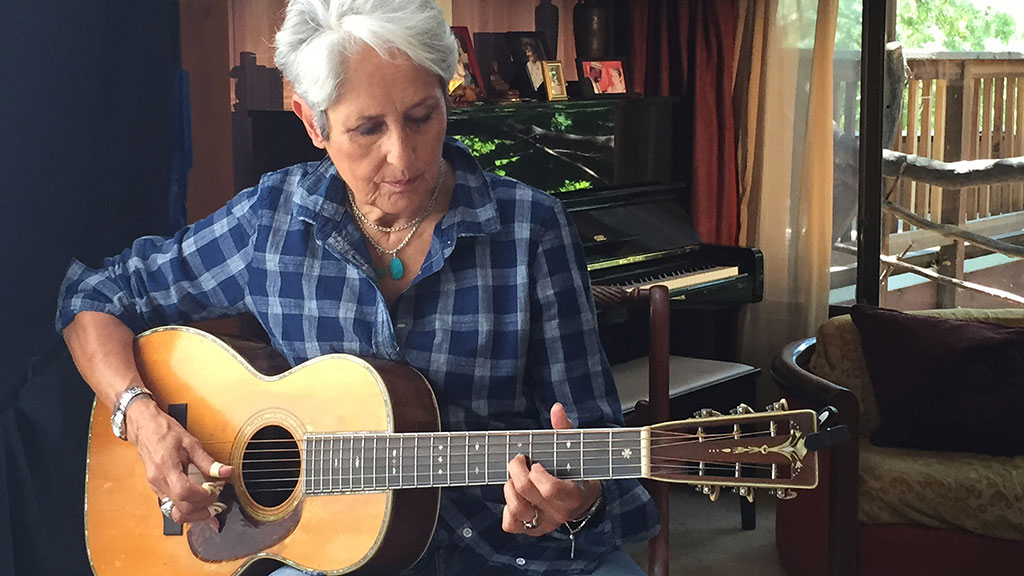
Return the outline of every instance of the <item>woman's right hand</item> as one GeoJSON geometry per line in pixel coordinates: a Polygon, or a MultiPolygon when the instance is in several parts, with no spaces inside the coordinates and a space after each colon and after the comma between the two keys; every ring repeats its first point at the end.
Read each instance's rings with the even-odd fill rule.
{"type": "Polygon", "coordinates": [[[127,438],[137,449],[144,465],[149,485],[159,499],[168,498],[174,503],[170,518],[178,524],[210,520],[224,510],[225,505],[216,501],[225,483],[233,473],[233,467],[216,462],[206,451],[198,440],[190,434],[173,418],[161,410],[155,402],[148,398],[139,398],[129,406],[126,414],[127,438]],[[202,484],[192,480],[188,475],[190,464],[202,472],[206,479],[202,484]]]}

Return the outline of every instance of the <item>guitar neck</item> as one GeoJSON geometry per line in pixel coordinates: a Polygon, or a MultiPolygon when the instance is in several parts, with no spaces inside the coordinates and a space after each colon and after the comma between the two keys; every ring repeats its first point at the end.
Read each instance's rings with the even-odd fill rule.
{"type": "Polygon", "coordinates": [[[311,434],[304,437],[303,489],[306,494],[331,494],[395,489],[502,484],[508,479],[507,463],[518,454],[524,454],[560,479],[578,480],[636,478],[645,476],[649,451],[649,428],[609,428],[608,429],[416,433],[311,434]]]}

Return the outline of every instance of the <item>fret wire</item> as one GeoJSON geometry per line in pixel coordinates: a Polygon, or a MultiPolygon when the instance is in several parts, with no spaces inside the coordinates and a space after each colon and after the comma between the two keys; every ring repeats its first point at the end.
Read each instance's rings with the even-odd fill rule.
{"type": "Polygon", "coordinates": [[[586,478],[584,464],[585,461],[583,452],[584,450],[584,443],[583,438],[584,434],[583,431],[580,431],[579,440],[578,440],[580,447],[580,473],[582,478],[586,478]]]}
{"type": "Polygon", "coordinates": [[[557,478],[558,464],[557,458],[558,452],[557,448],[558,444],[558,431],[554,429],[553,436],[553,451],[552,449],[553,455],[553,463],[552,467],[554,471],[554,476],[555,474],[557,478]]]}
{"type": "Polygon", "coordinates": [[[317,481],[318,483],[317,492],[321,494],[324,492],[323,455],[323,444],[324,440],[322,436],[318,436],[315,449],[317,462],[317,481]]]}
{"type": "Polygon", "coordinates": [[[334,446],[335,436],[331,435],[329,438],[330,445],[328,465],[328,472],[329,476],[328,487],[328,492],[332,492],[335,490],[334,485],[334,475],[333,471],[334,455],[334,446]]]}
{"type": "Polygon", "coordinates": [[[309,465],[309,444],[308,439],[304,443],[302,451],[302,455],[300,463],[300,468],[303,480],[303,489],[307,494],[311,492],[309,482],[308,463],[309,465]]]}
{"type": "Polygon", "coordinates": [[[447,484],[451,486],[451,461],[452,457],[451,448],[451,435],[449,432],[447,435],[447,444],[448,448],[447,461],[447,484]]]}
{"type": "Polygon", "coordinates": [[[469,478],[469,450],[470,436],[468,432],[465,435],[465,470],[466,484],[468,485],[470,481],[469,478]]]}
{"type": "Polygon", "coordinates": [[[611,430],[609,428],[608,433],[608,478],[614,478],[614,475],[611,474],[611,461],[612,463],[611,454],[612,449],[611,442],[612,438],[611,434],[611,430]]]}
{"type": "MultiPolygon", "coordinates": [[[[532,459],[534,454],[533,449],[533,432],[532,430],[528,432],[528,454],[530,455],[530,459],[532,459]]],[[[529,470],[529,465],[528,468],[529,470]]]]}

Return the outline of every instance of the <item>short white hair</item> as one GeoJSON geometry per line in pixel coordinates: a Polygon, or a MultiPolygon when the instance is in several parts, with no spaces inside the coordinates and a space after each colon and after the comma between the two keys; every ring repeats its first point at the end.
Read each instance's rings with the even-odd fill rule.
{"type": "Polygon", "coordinates": [[[313,110],[314,124],[323,138],[328,139],[326,111],[339,97],[350,59],[366,44],[384,58],[393,60],[401,51],[415,63],[434,73],[444,86],[455,74],[458,57],[458,45],[435,0],[290,0],[286,9],[284,22],[275,39],[275,62],[285,78],[291,82],[296,92],[313,110]]]}

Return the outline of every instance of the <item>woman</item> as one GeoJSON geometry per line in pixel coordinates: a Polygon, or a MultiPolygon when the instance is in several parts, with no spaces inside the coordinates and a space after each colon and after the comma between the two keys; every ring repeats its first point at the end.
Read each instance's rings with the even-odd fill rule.
{"type": "MultiPolygon", "coordinates": [[[[207,522],[224,507],[216,501],[220,484],[193,484],[182,471],[193,464],[215,482],[230,481],[235,468],[214,462],[198,442],[146,396],[132,353],[133,335],[150,327],[250,312],[262,323],[275,347],[294,365],[332,351],[405,362],[423,373],[437,396],[443,426],[449,430],[522,429],[619,424],[619,405],[600,344],[579,241],[563,207],[549,196],[517,182],[483,173],[465,148],[446,137],[446,84],[454,73],[459,50],[433,0],[292,0],[276,39],[278,67],[295,88],[293,107],[315,145],[327,151],[328,159],[271,173],[212,215],[169,238],[146,237],[96,271],[74,262],[63,283],[57,320],[81,373],[103,403],[124,408],[124,438],[136,446],[162,510],[176,522],[207,522]]],[[[442,491],[440,518],[430,548],[409,574],[459,574],[477,570],[526,574],[641,574],[618,545],[653,534],[656,518],[647,494],[636,481],[574,482],[558,480],[520,454],[508,464],[509,480],[504,486],[455,488],[442,491]],[[569,541],[566,524],[579,531],[569,541]]],[[[277,575],[298,573],[285,566],[277,575]]]]}
{"type": "Polygon", "coordinates": [[[616,66],[609,69],[609,86],[605,93],[616,94],[621,94],[626,93],[626,89],[623,71],[621,67],[616,66]]]}

